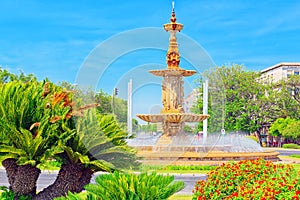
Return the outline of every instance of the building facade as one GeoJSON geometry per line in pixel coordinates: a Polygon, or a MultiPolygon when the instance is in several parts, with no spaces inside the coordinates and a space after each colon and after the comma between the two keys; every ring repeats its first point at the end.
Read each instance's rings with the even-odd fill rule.
{"type": "MultiPolygon", "coordinates": [[[[260,83],[265,84],[275,83],[279,81],[284,80],[293,75],[299,75],[300,73],[300,62],[282,62],[265,69],[261,71],[261,74],[259,80],[260,83]]],[[[268,134],[268,129],[269,131],[270,124],[266,124],[260,131],[261,140],[262,144],[264,144],[267,146],[281,146],[281,144],[283,140],[283,138],[279,137],[273,137],[268,134]]],[[[292,90],[291,91],[291,95],[295,94],[295,89],[296,89],[300,90],[300,86],[298,86],[292,90]]],[[[280,90],[280,87],[275,89],[280,90]]]]}
{"type": "Polygon", "coordinates": [[[264,84],[273,83],[275,83],[279,81],[280,80],[285,79],[292,75],[299,75],[300,69],[300,62],[283,62],[281,63],[280,63],[265,69],[261,71],[260,82],[264,84]]]}

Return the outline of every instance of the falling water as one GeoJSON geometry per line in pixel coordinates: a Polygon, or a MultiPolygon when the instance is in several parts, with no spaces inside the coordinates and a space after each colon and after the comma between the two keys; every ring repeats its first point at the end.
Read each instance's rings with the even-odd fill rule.
{"type": "MultiPolygon", "coordinates": [[[[250,138],[248,138],[246,134],[234,133],[228,133],[224,135],[218,134],[209,134],[206,140],[207,141],[203,141],[203,137],[198,135],[190,134],[185,133],[179,136],[174,136],[172,139],[172,143],[167,145],[170,147],[187,147],[185,148],[193,147],[193,148],[204,152],[211,151],[234,152],[263,152],[263,149],[257,142],[250,138]]],[[[154,147],[153,150],[158,145],[156,144],[161,134],[138,133],[134,139],[130,139],[127,141],[130,146],[150,146],[154,147]]],[[[184,150],[184,148],[181,149],[184,150]]]]}

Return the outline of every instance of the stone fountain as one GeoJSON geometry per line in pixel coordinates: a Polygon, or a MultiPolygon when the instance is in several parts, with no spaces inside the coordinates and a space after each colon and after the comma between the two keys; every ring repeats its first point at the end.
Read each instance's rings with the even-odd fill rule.
{"type": "Polygon", "coordinates": [[[164,29],[170,33],[169,46],[166,57],[167,63],[167,68],[162,70],[153,70],[149,71],[154,75],[163,77],[162,86],[162,100],[163,108],[159,114],[138,114],[137,116],[141,119],[147,122],[156,123],[162,123],[163,131],[163,135],[160,140],[168,141],[170,143],[172,142],[172,138],[177,135],[183,133],[183,127],[185,122],[199,122],[205,120],[209,115],[202,115],[189,113],[185,113],[183,106],[184,98],[183,77],[193,76],[197,72],[194,70],[185,70],[179,66],[180,62],[180,56],[176,37],[176,33],[182,31],[183,25],[176,22],[175,12],[173,5],[172,14],[170,19],[170,23],[164,24],[164,29]]]}
{"type": "Polygon", "coordinates": [[[223,162],[227,160],[234,160],[262,158],[275,161],[278,160],[278,152],[272,151],[264,151],[258,144],[254,144],[254,148],[247,149],[248,142],[241,144],[240,142],[244,140],[238,136],[239,145],[235,142],[234,135],[226,136],[220,136],[208,137],[206,141],[196,136],[184,134],[183,127],[185,122],[200,122],[208,118],[210,115],[186,113],[183,108],[184,97],[183,78],[194,75],[197,72],[193,70],[186,70],[180,67],[180,56],[176,37],[176,33],[182,31],[183,25],[176,22],[175,12],[173,3],[172,15],[170,19],[170,23],[164,24],[164,29],[170,33],[169,45],[166,57],[167,68],[162,70],[150,70],[150,73],[156,76],[160,76],[163,78],[162,85],[162,101],[163,107],[159,114],[136,114],[141,119],[150,123],[162,123],[163,133],[155,138],[151,138],[152,144],[141,144],[138,137],[133,141],[129,141],[129,144],[137,148],[139,156],[144,157],[143,163],[152,164],[167,164],[184,165],[205,164],[218,161],[223,162]],[[238,145],[243,148],[238,148],[238,145]],[[231,139],[225,139],[229,137],[231,139]]]}

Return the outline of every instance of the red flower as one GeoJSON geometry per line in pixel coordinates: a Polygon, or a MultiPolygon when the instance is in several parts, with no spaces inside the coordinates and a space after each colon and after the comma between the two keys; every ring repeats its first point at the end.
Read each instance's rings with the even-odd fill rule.
{"type": "Polygon", "coordinates": [[[238,193],[237,192],[233,192],[232,195],[234,197],[238,197],[238,193]]]}
{"type": "Polygon", "coordinates": [[[299,200],[299,199],[298,195],[296,195],[292,197],[292,200],[299,200]]]}

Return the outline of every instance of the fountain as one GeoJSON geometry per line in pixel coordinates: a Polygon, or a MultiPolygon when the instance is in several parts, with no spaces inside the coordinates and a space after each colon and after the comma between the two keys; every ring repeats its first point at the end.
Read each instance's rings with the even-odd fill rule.
{"type": "Polygon", "coordinates": [[[193,70],[185,70],[179,66],[180,60],[180,56],[176,37],[176,33],[182,30],[183,25],[176,22],[175,12],[173,3],[172,14],[170,19],[170,23],[164,24],[164,29],[170,33],[169,45],[166,57],[167,68],[162,70],[149,70],[153,75],[163,77],[162,86],[162,101],[163,107],[159,114],[136,114],[141,119],[150,123],[162,123],[163,133],[157,136],[149,136],[148,139],[136,137],[133,141],[128,141],[129,145],[136,146],[139,156],[144,157],[143,163],[154,164],[190,164],[205,164],[205,161],[219,161],[230,160],[253,159],[260,157],[271,160],[278,160],[278,153],[273,151],[264,151],[258,144],[254,144],[254,148],[247,149],[248,144],[246,144],[242,137],[233,135],[227,136],[222,135],[210,136],[204,141],[202,137],[184,133],[183,128],[185,122],[200,122],[208,118],[210,115],[186,113],[183,108],[184,93],[183,82],[183,77],[193,76],[197,72],[193,70]],[[141,141],[147,141],[147,144],[141,144],[141,141]],[[238,146],[236,141],[238,141],[238,146]]]}
{"type": "Polygon", "coordinates": [[[159,70],[153,70],[149,71],[154,75],[163,77],[162,88],[162,100],[163,108],[159,114],[138,114],[137,116],[141,119],[147,122],[155,123],[162,122],[163,132],[163,136],[164,140],[171,142],[173,137],[182,133],[183,131],[184,122],[199,122],[205,120],[209,115],[198,115],[184,112],[183,105],[184,98],[183,77],[187,77],[195,74],[197,72],[194,70],[186,70],[179,67],[180,58],[176,36],[176,31],[182,31],[183,25],[176,22],[175,12],[173,5],[172,13],[171,22],[167,24],[164,24],[164,29],[170,32],[170,40],[166,58],[167,62],[167,69],[159,70]]]}

